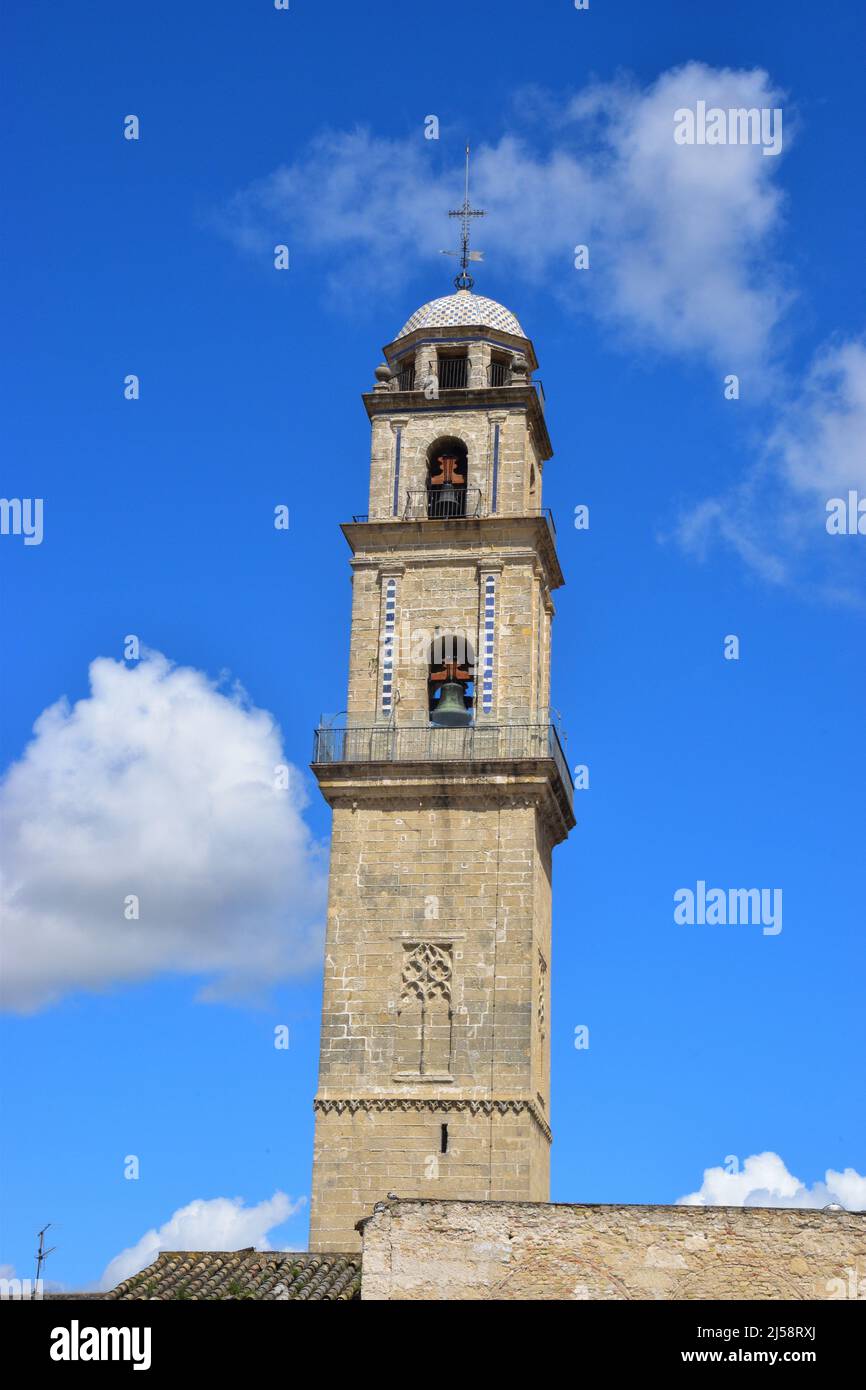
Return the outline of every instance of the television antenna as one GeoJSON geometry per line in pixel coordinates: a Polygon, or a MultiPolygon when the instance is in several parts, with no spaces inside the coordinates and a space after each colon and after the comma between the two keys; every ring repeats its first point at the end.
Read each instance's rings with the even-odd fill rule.
{"type": "Polygon", "coordinates": [[[53,1253],[57,1247],[52,1247],[46,1250],[44,1246],[44,1239],[45,1233],[50,1227],[52,1223],[48,1223],[38,1234],[39,1243],[36,1255],[36,1275],[34,1297],[38,1297],[41,1285],[42,1271],[46,1260],[49,1254],[53,1253]]]}

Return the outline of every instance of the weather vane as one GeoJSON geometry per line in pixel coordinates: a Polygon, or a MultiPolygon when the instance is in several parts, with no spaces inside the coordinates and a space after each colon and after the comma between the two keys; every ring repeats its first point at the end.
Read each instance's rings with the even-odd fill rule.
{"type": "Polygon", "coordinates": [[[483,251],[470,250],[470,242],[471,218],[484,216],[486,211],[472,209],[469,200],[469,175],[470,147],[467,142],[466,149],[464,203],[460,209],[449,211],[449,217],[462,219],[461,251],[442,251],[441,254],[459,256],[461,261],[461,272],[454,278],[454,283],[458,290],[470,290],[474,284],[474,280],[468,271],[469,262],[483,260],[483,251]]]}

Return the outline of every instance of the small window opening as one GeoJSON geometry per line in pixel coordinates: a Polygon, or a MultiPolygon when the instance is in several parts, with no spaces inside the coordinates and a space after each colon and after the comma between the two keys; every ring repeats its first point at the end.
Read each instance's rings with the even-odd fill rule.
{"type": "Polygon", "coordinates": [[[405,359],[401,362],[397,377],[397,391],[411,391],[415,389],[415,368],[414,361],[409,361],[405,359]]]}
{"type": "Polygon", "coordinates": [[[500,353],[493,353],[491,359],[489,370],[489,384],[493,387],[500,387],[509,385],[510,363],[508,356],[500,353]]]}
{"type": "Polygon", "coordinates": [[[469,369],[469,361],[467,354],[447,354],[439,353],[438,358],[438,383],[440,390],[457,389],[466,389],[468,385],[469,369]]]}
{"type": "Polygon", "coordinates": [[[464,442],[452,437],[445,437],[434,441],[427,452],[427,513],[429,517],[443,519],[466,515],[467,489],[467,450],[464,442]]]}
{"type": "Polygon", "coordinates": [[[446,1154],[448,1149],[448,1125],[443,1123],[441,1126],[440,1149],[441,1154],[446,1154]]]}

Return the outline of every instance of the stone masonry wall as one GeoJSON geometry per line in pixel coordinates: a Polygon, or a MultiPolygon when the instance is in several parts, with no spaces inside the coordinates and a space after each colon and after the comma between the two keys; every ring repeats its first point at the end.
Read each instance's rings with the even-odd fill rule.
{"type": "Polygon", "coordinates": [[[549,1193],[549,1004],[551,843],[562,839],[572,818],[551,771],[547,735],[551,589],[563,582],[549,525],[540,517],[542,462],[550,447],[535,395],[518,379],[513,392],[487,387],[491,347],[473,328],[467,334],[471,390],[447,390],[430,402],[416,391],[410,407],[382,408],[382,380],[365,399],[373,423],[368,519],[345,528],[353,552],[352,621],[346,740],[324,739],[315,771],[333,817],[310,1239],[312,1250],[351,1250],[359,1244],[354,1224],[391,1191],[413,1195],[544,1201],[549,1193]],[[430,731],[429,679],[432,642],[448,635],[467,640],[476,658],[475,721],[470,749],[460,752],[461,729],[430,731]],[[465,443],[472,503],[462,518],[428,520],[426,490],[430,447],[447,436],[465,443]]]}
{"type": "Polygon", "coordinates": [[[355,1249],[354,1223],[390,1190],[484,1197],[490,1193],[545,1199],[548,1163],[545,1111],[548,1089],[548,1050],[539,1035],[537,959],[549,953],[550,854],[531,805],[460,803],[460,788],[451,789],[447,804],[334,806],[314,1170],[311,1249],[355,1249]],[[439,1152],[442,1122],[449,1125],[447,1154],[431,1167],[426,1160],[439,1152]],[[483,1104],[521,1101],[522,1109],[503,1113],[483,1104]],[[424,969],[428,989],[413,992],[424,969]],[[422,943],[432,956],[425,964],[418,951],[422,943]],[[356,1108],[334,1108],[349,1100],[356,1108]],[[424,993],[423,1023],[418,999],[424,993]]]}
{"type": "Polygon", "coordinates": [[[430,643],[436,631],[466,639],[480,663],[484,573],[496,573],[496,608],[492,718],[499,721],[545,719],[548,706],[550,622],[544,608],[542,578],[533,554],[504,548],[494,554],[472,553],[470,546],[421,550],[405,544],[398,558],[380,561],[371,556],[356,556],[354,571],[348,709],[355,721],[375,722],[381,710],[381,662],[384,615],[383,582],[392,575],[396,585],[396,626],[394,650],[394,687],[399,692],[397,723],[426,722],[430,643]]]}
{"type": "Polygon", "coordinates": [[[548,1141],[526,1108],[520,1111],[448,1101],[413,1103],[389,1101],[376,1108],[372,1105],[317,1113],[314,1162],[316,1176],[311,1213],[310,1250],[326,1252],[358,1250],[361,1244],[356,1224],[392,1191],[425,1197],[432,1192],[447,1198],[473,1193],[479,1201],[517,1199],[528,1193],[543,1201],[547,1195],[548,1141]],[[441,1125],[447,1125],[447,1153],[441,1153],[441,1125]]]}
{"type": "Polygon", "coordinates": [[[393,516],[396,466],[396,430],[401,430],[400,470],[397,482],[398,517],[402,515],[407,491],[422,491],[427,485],[427,449],[440,437],[459,438],[468,450],[468,487],[481,489],[483,515],[491,509],[493,493],[493,463],[495,428],[499,426],[499,447],[496,507],[498,515],[524,514],[529,507],[540,508],[543,465],[528,427],[526,409],[456,409],[444,407],[377,417],[373,424],[369,502],[369,514],[372,519],[384,519],[393,516]],[[535,486],[530,494],[530,477],[534,475],[535,486]]]}
{"type": "Polygon", "coordinates": [[[866,1215],[818,1210],[673,1206],[588,1206],[515,1202],[399,1201],[386,1203],[363,1224],[362,1298],[384,1300],[774,1300],[866,1298],[866,1215]]]}

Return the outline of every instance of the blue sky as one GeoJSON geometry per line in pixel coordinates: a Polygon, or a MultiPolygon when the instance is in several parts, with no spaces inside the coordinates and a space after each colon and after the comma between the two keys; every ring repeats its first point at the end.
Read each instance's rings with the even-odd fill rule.
{"type": "Polygon", "coordinates": [[[555,455],[544,476],[568,586],[557,594],[553,682],[572,761],[590,765],[591,788],[577,795],[579,828],[555,855],[552,1197],[573,1202],[671,1202],[702,1189],[703,1171],[769,1151],[819,1199],[826,1171],[866,1173],[863,998],[864,536],[828,537],[825,500],[865,486],[862,13],[854,4],[669,4],[471,3],[449,22],[404,7],[397,20],[350,3],[161,3],[6,9],[8,253],[4,497],[44,498],[43,544],[3,535],[3,797],[15,904],[9,1013],[5,1014],[0,1261],[29,1274],[36,1230],[54,1221],[50,1277],[81,1288],[151,1231],[305,1246],[320,999],[317,928],[329,819],[307,768],[318,713],[344,707],[349,613],[348,553],[337,524],[366,509],[369,433],[360,399],[388,342],[419,303],[449,291],[447,209],[460,202],[463,141],[474,142],[485,259],[475,287],[513,308],[537,347],[555,455]],[[681,151],[664,135],[672,108],[701,98],[782,108],[784,150],[681,151]],[[672,893],[701,879],[721,887],[782,887],[784,928],[675,926],[672,893]],[[273,753],[298,770],[278,814],[213,801],[225,770],[273,753]],[[155,933],[98,917],[107,891],[142,892],[155,933]],[[126,777],[123,727],[146,745],[144,794],[126,777]],[[173,664],[120,667],[128,633],[173,664]],[[82,710],[44,722],[24,763],[35,720],[63,696],[82,710]],[[291,270],[273,270],[275,243],[290,245],[291,270]],[[590,245],[590,271],[572,268],[575,244],[590,245]],[[576,504],[590,505],[589,531],[570,525],[576,504]],[[141,377],[141,399],[123,400],[127,373],[141,377]],[[725,635],[740,636],[740,661],[723,659],[725,635]],[[277,503],[290,505],[289,531],[271,525],[277,503]],[[140,140],[122,138],[127,114],[140,116],[140,140]],[[740,376],[740,399],[724,399],[726,374],[740,376]],[[272,1046],[277,1024],[290,1027],[288,1051],[272,1046]],[[439,140],[424,140],[424,117],[439,117],[439,140]],[[125,1156],[139,1156],[140,1178],[124,1178],[125,1156]],[[590,1048],[574,1049],[576,1026],[589,1027],[590,1048]]]}

